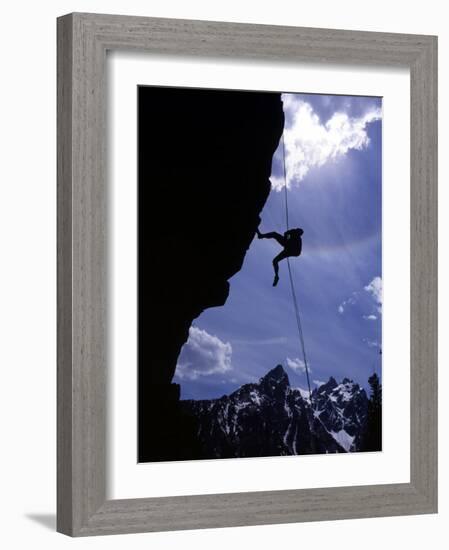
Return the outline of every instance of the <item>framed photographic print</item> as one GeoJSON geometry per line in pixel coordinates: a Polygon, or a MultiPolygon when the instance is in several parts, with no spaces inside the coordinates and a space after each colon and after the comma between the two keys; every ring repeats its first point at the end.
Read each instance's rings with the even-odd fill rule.
{"type": "Polygon", "coordinates": [[[436,428],[436,74],[436,37],[174,20],[72,13],[58,20],[58,531],[74,536],[306,521],[436,512],[437,503],[436,428]]]}

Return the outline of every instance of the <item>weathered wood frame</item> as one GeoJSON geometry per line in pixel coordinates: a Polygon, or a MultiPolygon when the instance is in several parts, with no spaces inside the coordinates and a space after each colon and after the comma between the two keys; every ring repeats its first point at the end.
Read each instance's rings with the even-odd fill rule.
{"type": "Polygon", "coordinates": [[[187,529],[430,513],[437,512],[437,37],[430,36],[363,32],[75,13],[58,18],[58,481],[57,530],[73,536],[187,529]],[[331,488],[117,500],[106,500],[106,405],[107,239],[105,119],[106,103],[105,57],[107,49],[217,57],[387,65],[409,67],[411,74],[411,377],[411,483],[331,488]]]}

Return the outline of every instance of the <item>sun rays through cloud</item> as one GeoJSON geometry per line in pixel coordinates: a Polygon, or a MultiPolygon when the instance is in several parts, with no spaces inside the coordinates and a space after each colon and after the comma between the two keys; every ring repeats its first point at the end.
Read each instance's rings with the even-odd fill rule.
{"type": "MultiPolygon", "coordinates": [[[[382,113],[379,107],[370,106],[366,112],[359,116],[352,116],[343,110],[334,112],[328,120],[323,122],[311,104],[296,94],[283,94],[282,97],[286,119],[283,138],[285,147],[287,187],[297,186],[307,175],[312,168],[318,168],[323,166],[327,163],[341,159],[351,150],[363,150],[369,146],[370,140],[367,130],[367,125],[382,118],[382,113]]],[[[284,175],[271,176],[272,190],[281,191],[284,186],[284,175]]],[[[278,149],[278,154],[282,154],[282,143],[278,149]]]]}

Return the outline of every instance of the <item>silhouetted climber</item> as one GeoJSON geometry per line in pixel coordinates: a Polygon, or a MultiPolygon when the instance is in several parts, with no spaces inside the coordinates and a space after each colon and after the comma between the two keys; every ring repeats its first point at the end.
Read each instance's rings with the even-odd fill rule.
{"type": "Polygon", "coordinates": [[[256,231],[259,239],[268,238],[275,239],[284,249],[272,261],[275,273],[273,284],[273,286],[276,286],[279,280],[279,262],[289,257],[297,257],[301,254],[302,246],[302,241],[301,237],[304,231],[300,228],[295,228],[287,231],[282,235],[276,232],[262,233],[257,229],[256,231]]]}

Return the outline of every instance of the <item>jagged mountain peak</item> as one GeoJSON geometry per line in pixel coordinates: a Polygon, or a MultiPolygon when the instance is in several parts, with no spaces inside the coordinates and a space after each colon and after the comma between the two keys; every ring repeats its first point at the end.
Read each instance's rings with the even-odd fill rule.
{"type": "Polygon", "coordinates": [[[265,394],[269,396],[277,399],[281,399],[281,396],[286,393],[290,385],[289,378],[283,367],[279,364],[273,369],[267,373],[264,377],[260,378],[259,383],[260,390],[265,394]]]}
{"type": "Polygon", "coordinates": [[[330,391],[331,391],[339,385],[333,376],[330,376],[328,381],[325,383],[321,385],[312,392],[315,393],[326,393],[330,391]]]}
{"type": "Polygon", "coordinates": [[[245,384],[229,395],[213,400],[183,401],[185,410],[196,418],[198,423],[198,435],[204,450],[204,458],[216,458],[254,456],[274,456],[279,455],[353,451],[359,448],[360,436],[365,424],[368,400],[365,391],[357,384],[345,378],[340,384],[332,377],[312,393],[312,403],[302,388],[292,388],[287,374],[282,365],[278,365],[255,383],[245,384]]]}
{"type": "Polygon", "coordinates": [[[278,365],[267,373],[267,374],[260,378],[259,383],[262,383],[267,381],[280,382],[287,382],[287,385],[290,385],[289,379],[287,374],[282,365],[278,363],[278,365]]]}

